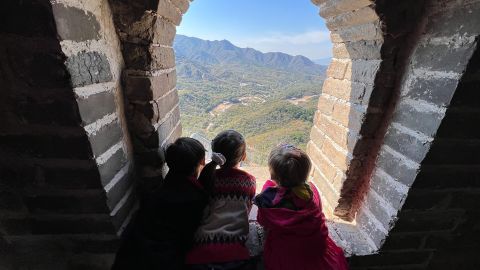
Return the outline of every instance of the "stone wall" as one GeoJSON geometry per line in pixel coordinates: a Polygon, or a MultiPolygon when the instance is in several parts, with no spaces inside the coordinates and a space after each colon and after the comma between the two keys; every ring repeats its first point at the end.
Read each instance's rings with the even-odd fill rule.
{"type": "Polygon", "coordinates": [[[450,103],[452,96],[469,99],[474,96],[468,91],[475,80],[469,73],[478,73],[478,64],[473,56],[479,35],[480,1],[387,1],[363,2],[372,10],[367,12],[360,1],[313,1],[319,4],[321,16],[325,17],[332,33],[334,60],[330,66],[321,96],[308,150],[316,165],[312,176],[322,192],[325,209],[331,220],[332,236],[352,254],[361,255],[380,252],[378,255],[360,256],[351,258],[351,266],[360,269],[442,269],[451,269],[455,264],[469,269],[480,262],[470,255],[474,240],[470,240],[475,223],[480,218],[468,198],[479,198],[475,190],[464,195],[465,189],[477,187],[474,165],[479,163],[474,153],[477,137],[476,128],[467,127],[468,119],[476,119],[478,113],[471,107],[450,103]],[[454,185],[458,190],[446,189],[440,181],[454,182],[454,170],[463,180],[454,185]],[[371,57],[378,60],[372,69],[365,65],[355,70],[355,59],[369,62],[371,57]],[[349,112],[339,113],[346,104],[349,112]],[[452,263],[446,264],[451,253],[452,263]],[[373,141],[361,143],[365,139],[373,141]]]}
{"type": "Polygon", "coordinates": [[[0,269],[108,269],[116,251],[118,236],[129,221],[134,209],[135,196],[132,174],[132,153],[123,110],[124,105],[121,84],[121,75],[124,65],[108,2],[92,0],[73,1],[69,0],[51,2],[42,0],[30,1],[11,1],[1,2],[1,56],[0,78],[2,87],[0,102],[2,123],[0,133],[0,269]]]}

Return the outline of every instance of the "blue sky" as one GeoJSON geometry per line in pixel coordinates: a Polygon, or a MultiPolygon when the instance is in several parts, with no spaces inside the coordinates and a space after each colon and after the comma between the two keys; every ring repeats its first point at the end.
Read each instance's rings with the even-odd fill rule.
{"type": "Polygon", "coordinates": [[[303,55],[313,59],[331,57],[331,44],[328,31],[323,20],[318,14],[318,7],[314,6],[310,0],[195,0],[191,3],[189,11],[183,16],[181,25],[177,29],[178,34],[197,37],[209,40],[219,40],[226,39],[240,47],[250,47],[265,52],[283,52],[294,55],[303,55]]]}

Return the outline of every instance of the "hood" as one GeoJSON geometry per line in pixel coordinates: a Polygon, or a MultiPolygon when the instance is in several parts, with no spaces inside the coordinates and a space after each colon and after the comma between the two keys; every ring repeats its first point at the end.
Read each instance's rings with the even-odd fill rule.
{"type": "Polygon", "coordinates": [[[300,210],[294,210],[283,208],[258,208],[258,222],[268,230],[280,230],[285,233],[293,233],[297,235],[309,235],[315,232],[318,232],[319,228],[327,236],[328,232],[326,228],[323,214],[313,202],[305,208],[300,210]]]}

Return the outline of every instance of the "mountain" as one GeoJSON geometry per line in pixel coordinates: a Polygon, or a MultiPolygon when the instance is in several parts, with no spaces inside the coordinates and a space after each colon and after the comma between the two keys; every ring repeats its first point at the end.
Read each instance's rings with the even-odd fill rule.
{"type": "Polygon", "coordinates": [[[263,53],[251,48],[240,48],[234,45],[228,40],[213,41],[203,40],[198,38],[185,36],[181,35],[177,35],[174,44],[174,48],[177,58],[188,62],[192,61],[204,65],[221,64],[219,65],[232,64],[264,67],[287,71],[309,73],[307,74],[318,75],[324,73],[324,67],[316,64],[306,57],[300,55],[294,56],[279,52],[275,52],[263,53]]]}

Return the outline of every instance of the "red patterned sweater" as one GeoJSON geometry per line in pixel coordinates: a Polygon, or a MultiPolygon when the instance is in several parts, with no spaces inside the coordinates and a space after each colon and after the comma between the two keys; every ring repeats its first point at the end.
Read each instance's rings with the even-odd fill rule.
{"type": "Polygon", "coordinates": [[[249,259],[249,253],[245,245],[249,230],[248,215],[252,205],[252,200],[255,195],[256,183],[254,177],[246,172],[235,168],[221,168],[216,171],[216,178],[211,198],[205,212],[203,220],[195,235],[193,248],[187,255],[186,260],[187,264],[199,264],[218,263],[243,260],[249,259]]]}

